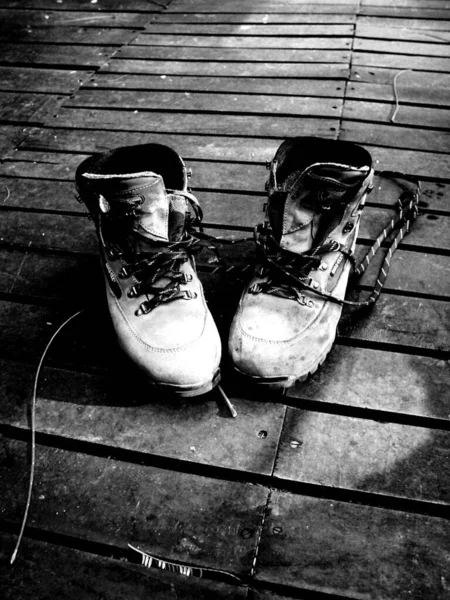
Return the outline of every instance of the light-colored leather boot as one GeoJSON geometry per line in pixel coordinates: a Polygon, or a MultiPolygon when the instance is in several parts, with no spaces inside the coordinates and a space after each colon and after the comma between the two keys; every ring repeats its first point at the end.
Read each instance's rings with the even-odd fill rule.
{"type": "Polygon", "coordinates": [[[370,154],[364,149],[352,143],[305,137],[287,140],[281,145],[269,166],[270,174],[266,187],[269,196],[264,224],[258,226],[255,233],[257,245],[261,251],[261,260],[252,279],[242,294],[238,309],[233,321],[229,338],[229,352],[237,370],[257,382],[282,390],[304,380],[318,368],[332,347],[342,309],[340,302],[345,294],[362,211],[367,193],[371,189],[373,173],[370,154]]]}
{"type": "Polygon", "coordinates": [[[111,317],[120,345],[132,361],[148,375],[150,382],[162,390],[186,397],[202,394],[213,388],[220,381],[221,344],[217,328],[205,302],[202,286],[197,276],[194,259],[196,249],[195,226],[201,219],[201,211],[197,201],[187,188],[187,172],[181,157],[168,147],[158,144],[147,144],[121,148],[86,159],[77,169],[76,182],[80,198],[87,206],[96,226],[106,285],[106,292],[111,317]]]}

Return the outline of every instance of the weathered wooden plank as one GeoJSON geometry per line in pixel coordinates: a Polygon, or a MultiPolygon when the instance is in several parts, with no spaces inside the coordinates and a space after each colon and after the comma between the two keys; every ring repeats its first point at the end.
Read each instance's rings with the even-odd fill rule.
{"type": "Polygon", "coordinates": [[[0,203],[6,206],[21,207],[42,210],[68,210],[72,209],[81,213],[86,211],[75,200],[75,187],[73,181],[63,181],[41,180],[29,178],[14,178],[0,178],[0,203]]]}
{"type": "MultiPolygon", "coordinates": [[[[440,20],[393,17],[371,16],[358,15],[358,24],[362,26],[372,26],[376,28],[380,31],[384,29],[399,28],[399,35],[401,30],[407,30],[412,29],[416,31],[425,32],[432,36],[436,32],[438,37],[442,31],[447,32],[450,30],[450,26],[447,20],[440,20]]],[[[435,41],[441,41],[440,37],[435,41]]],[[[446,36],[444,33],[444,40],[446,36]]]]}
{"type": "MultiPolygon", "coordinates": [[[[310,10],[317,6],[317,11],[318,12],[328,12],[323,10],[323,5],[319,5],[313,0],[281,0],[276,4],[293,7],[294,6],[300,7],[306,5],[304,10],[310,10]]],[[[185,5],[190,8],[193,6],[203,7],[208,7],[209,0],[186,0],[185,5]]],[[[329,8],[342,5],[342,0],[328,0],[324,4],[329,8]]],[[[357,0],[349,0],[346,4],[346,8],[357,5],[357,0]]],[[[251,0],[247,0],[241,3],[244,5],[251,6],[251,0]]],[[[262,6],[270,4],[268,0],[264,0],[260,4],[262,6]]],[[[230,5],[237,4],[237,0],[230,0],[230,5]]],[[[227,7],[227,4],[223,5],[227,7]]]]}
{"type": "Polygon", "coordinates": [[[302,115],[310,117],[323,117],[338,118],[342,110],[343,100],[336,98],[321,98],[282,96],[275,97],[263,95],[210,93],[206,92],[181,92],[110,90],[81,90],[72,98],[65,103],[65,108],[92,108],[150,110],[163,110],[167,112],[173,111],[218,113],[239,113],[272,115],[277,114],[302,115]]]}
{"type": "Polygon", "coordinates": [[[89,80],[83,88],[141,90],[158,90],[197,91],[221,93],[236,93],[280,95],[318,96],[343,97],[344,83],[345,79],[343,74],[341,79],[321,79],[291,78],[277,79],[277,86],[274,90],[273,79],[261,77],[260,78],[218,77],[211,76],[203,77],[177,75],[168,76],[148,75],[118,75],[103,73],[98,73],[89,80]]]}
{"type": "Polygon", "coordinates": [[[438,8],[442,10],[450,8],[450,3],[444,0],[394,0],[390,1],[386,0],[362,0],[361,6],[384,6],[395,7],[418,8],[424,8],[433,9],[438,8]]]}
{"type": "MultiPolygon", "coordinates": [[[[429,127],[446,129],[450,129],[450,110],[442,108],[412,106],[401,104],[396,116],[396,122],[402,125],[410,125],[418,127],[429,127]]],[[[345,102],[343,113],[343,118],[374,122],[389,123],[395,107],[393,103],[385,103],[357,101],[349,100],[345,102]]]]}
{"type": "MultiPolygon", "coordinates": [[[[446,90],[450,84],[450,74],[446,73],[422,72],[409,70],[402,73],[397,79],[397,84],[400,95],[402,93],[402,88],[419,88],[435,90],[439,93],[440,90],[446,90]]],[[[356,81],[382,85],[391,85],[393,92],[393,78],[400,72],[401,68],[395,68],[365,67],[360,65],[351,69],[350,79],[352,82],[356,81]]]]}
{"type": "Polygon", "coordinates": [[[203,23],[165,23],[158,20],[152,24],[149,33],[150,37],[161,35],[188,35],[193,36],[205,34],[213,36],[268,36],[283,37],[292,36],[295,38],[299,38],[303,36],[345,37],[352,36],[353,28],[352,24],[307,24],[297,23],[293,24],[265,23],[261,23],[243,22],[242,18],[236,23],[205,24],[203,23]]]}
{"type": "MultiPolygon", "coordinates": [[[[449,217],[440,215],[429,215],[419,217],[414,223],[408,236],[403,243],[411,247],[424,247],[445,250],[450,250],[450,237],[448,233],[448,228],[450,224],[449,217]],[[431,219],[427,218],[430,216],[434,217],[431,219]]],[[[365,240],[369,239],[373,240],[377,238],[381,231],[390,221],[394,214],[381,208],[371,207],[367,206],[364,211],[359,232],[359,236],[365,240]]]]}
{"type": "Polygon", "coordinates": [[[84,303],[87,299],[85,288],[91,290],[93,295],[103,293],[103,284],[99,260],[96,255],[57,256],[50,254],[35,254],[26,250],[16,250],[2,248],[0,252],[0,292],[12,294],[18,297],[31,298],[45,302],[53,299],[65,302],[70,299],[73,304],[84,303]]]}
{"type": "MultiPolygon", "coordinates": [[[[42,375],[36,413],[36,426],[38,431],[74,440],[85,441],[168,459],[181,460],[187,463],[225,468],[248,473],[272,475],[286,407],[280,404],[269,405],[254,398],[237,398],[232,402],[238,414],[238,419],[231,419],[229,412],[217,391],[192,401],[171,400],[152,390],[133,368],[126,368],[120,359],[114,368],[98,374],[90,374],[54,368],[45,369],[42,375]],[[119,377],[113,373],[121,364],[119,377]]],[[[2,423],[21,428],[27,427],[27,407],[34,374],[30,366],[9,361],[0,361],[4,370],[0,392],[2,399],[0,418],[2,423]]],[[[115,355],[104,346],[103,350],[111,361],[115,355]]],[[[65,340],[70,344],[70,337],[65,340]]]]}
{"type": "Polygon", "coordinates": [[[387,68],[410,69],[421,71],[440,72],[448,73],[450,69],[450,58],[413,56],[404,55],[362,52],[355,51],[352,56],[353,58],[352,62],[355,67],[360,65],[365,66],[374,66],[387,68]]]}
{"type": "MultiPolygon", "coordinates": [[[[329,24],[343,24],[348,25],[356,21],[356,16],[353,14],[338,13],[334,14],[328,13],[316,13],[312,12],[304,13],[281,13],[265,12],[261,13],[253,12],[249,12],[245,14],[245,24],[259,24],[263,25],[274,24],[303,24],[307,23],[320,25],[329,24]]],[[[236,13],[214,13],[174,12],[164,11],[158,15],[157,24],[168,23],[172,24],[177,23],[205,24],[209,25],[222,24],[242,24],[243,18],[242,14],[236,13]]]]}
{"type": "Polygon", "coordinates": [[[399,54],[426,57],[437,57],[450,58],[450,50],[446,44],[432,43],[409,42],[399,41],[390,41],[375,39],[355,38],[354,45],[354,50],[366,52],[388,53],[394,55],[399,54]]]}
{"type": "Polygon", "coordinates": [[[61,44],[101,46],[120,46],[129,42],[131,38],[135,35],[134,31],[129,29],[110,28],[66,27],[40,27],[32,29],[21,24],[21,27],[13,28],[0,26],[0,34],[3,42],[8,42],[26,44],[61,44]]]}
{"type": "MultiPolygon", "coordinates": [[[[448,283],[450,272],[450,262],[447,255],[434,255],[421,252],[405,251],[396,251],[395,257],[391,262],[389,273],[384,290],[389,291],[400,291],[412,294],[419,294],[440,295],[448,299],[450,290],[448,283]]],[[[380,256],[375,258],[358,283],[365,286],[374,286],[376,281],[385,251],[379,251],[380,256]]],[[[362,257],[367,248],[360,246],[357,250],[357,260],[362,257]]]]}
{"type": "Polygon", "coordinates": [[[343,49],[334,50],[303,48],[299,49],[259,48],[227,48],[180,46],[145,46],[129,45],[118,50],[114,58],[132,60],[195,61],[208,61],[268,63],[293,63],[297,64],[310,63],[329,63],[333,64],[348,63],[350,58],[350,52],[343,49]]]}
{"type": "Polygon", "coordinates": [[[422,187],[420,204],[426,211],[429,207],[437,210],[448,211],[450,208],[450,196],[448,195],[450,190],[447,184],[440,183],[424,182],[422,187]]]}
{"type": "Polygon", "coordinates": [[[120,14],[137,11],[142,12],[159,12],[164,6],[169,4],[171,0],[110,0],[106,3],[93,2],[90,0],[62,0],[60,3],[53,0],[4,0],[2,3],[4,7],[8,6],[8,10],[20,8],[35,10],[55,10],[63,12],[74,11],[87,11],[99,13],[115,11],[120,14]]]}
{"type": "MultiPolygon", "coordinates": [[[[417,84],[405,83],[404,78],[408,73],[404,72],[396,81],[396,88],[400,104],[404,102],[432,106],[443,106],[448,107],[450,103],[447,89],[444,82],[439,81],[434,83],[430,81],[428,86],[420,84],[418,81],[417,84]]],[[[351,81],[346,88],[346,99],[351,100],[376,101],[395,101],[393,85],[394,74],[393,72],[390,81],[385,84],[359,82],[360,77],[355,81],[351,81]]]]}
{"type": "Polygon", "coordinates": [[[413,27],[408,28],[396,26],[394,21],[392,21],[392,27],[386,26],[381,27],[376,24],[372,24],[366,20],[362,22],[358,20],[356,27],[356,38],[366,38],[373,39],[410,41],[426,43],[430,43],[434,46],[438,43],[444,44],[450,41],[450,32],[437,29],[436,31],[431,30],[427,31],[413,27]]]}
{"type": "Polygon", "coordinates": [[[304,135],[314,135],[326,137],[336,137],[339,122],[338,118],[332,119],[304,117],[282,117],[274,116],[269,119],[254,115],[222,115],[209,118],[204,114],[197,114],[179,113],[175,115],[164,112],[141,113],[132,111],[125,111],[121,112],[108,110],[90,109],[83,110],[77,109],[67,109],[63,107],[58,112],[57,116],[51,125],[61,127],[84,127],[89,129],[115,131],[141,131],[143,143],[149,140],[149,134],[169,133],[206,134],[212,136],[253,136],[281,139],[291,136],[296,132],[300,132],[304,135]]]}
{"type": "MultiPolygon", "coordinates": [[[[166,559],[213,567],[243,575],[250,571],[263,510],[268,492],[262,487],[181,473],[37,445],[34,497],[29,516],[29,525],[61,534],[126,548],[128,543],[166,559]],[[250,531],[248,537],[240,534],[243,529],[250,531]]],[[[1,449],[0,478],[4,492],[0,501],[3,518],[16,523],[21,519],[27,485],[25,474],[28,469],[27,444],[5,439],[1,449]]]]}
{"type": "Polygon", "coordinates": [[[339,333],[342,339],[355,339],[380,343],[393,344],[424,351],[429,350],[448,353],[450,349],[447,327],[450,317],[450,303],[438,300],[425,300],[419,298],[382,294],[370,314],[355,320],[351,317],[351,311],[344,309],[343,318],[339,325],[339,333]]]}
{"type": "Polygon", "coordinates": [[[2,214],[2,224],[0,224],[0,242],[11,244],[23,244],[45,248],[72,251],[82,253],[94,253],[98,249],[91,223],[85,217],[72,217],[64,215],[41,213],[35,213],[31,216],[21,212],[17,213],[8,211],[2,214]]]}
{"type": "MultiPolygon", "coordinates": [[[[86,310],[77,323],[69,324],[58,336],[49,352],[49,359],[61,367],[91,372],[99,369],[106,372],[114,364],[116,369],[124,370],[123,356],[120,352],[105,308],[86,310]]],[[[2,301],[0,312],[4,321],[2,335],[2,349],[3,357],[9,360],[36,364],[50,338],[62,322],[75,312],[73,305],[60,307],[2,301]],[[15,325],[9,319],[15,319],[15,325]]],[[[146,402],[150,402],[151,396],[149,390],[145,396],[146,402]]],[[[86,300],[92,303],[93,298],[90,294],[86,300]]],[[[104,292],[96,297],[103,298],[104,292]]]]}
{"type": "Polygon", "coordinates": [[[282,479],[406,498],[450,504],[450,466],[443,464],[442,456],[450,455],[450,434],[446,431],[389,423],[381,423],[367,419],[352,418],[289,408],[287,411],[274,476],[282,479]]]}
{"type": "MultiPolygon", "coordinates": [[[[0,581],[0,594],[4,600],[17,600],[17,598],[31,598],[38,600],[54,597],[60,600],[73,600],[74,596],[88,600],[107,598],[111,600],[122,600],[126,597],[131,597],[137,600],[146,600],[150,597],[154,600],[166,600],[175,596],[181,600],[206,600],[213,597],[222,600],[246,597],[247,590],[219,582],[183,576],[165,570],[147,569],[122,560],[116,560],[52,544],[24,538],[14,567],[4,567],[0,581]],[[49,576],[57,573],[57,577],[49,576]]],[[[0,538],[0,559],[5,566],[9,561],[16,541],[15,536],[1,533],[0,538]]]]}
{"type": "MultiPolygon", "coordinates": [[[[13,10],[8,8],[0,7],[0,20],[4,28],[8,25],[12,28],[23,27],[31,28],[38,27],[97,27],[141,29],[154,18],[150,13],[147,20],[140,12],[115,11],[104,11],[92,10],[93,5],[85,4],[82,11],[41,10],[33,8],[22,8],[23,4],[19,2],[20,7],[13,10]]],[[[52,8],[57,8],[55,4],[52,8]]]]}
{"type": "Polygon", "coordinates": [[[85,71],[74,71],[51,69],[41,69],[31,66],[28,68],[9,67],[0,67],[0,90],[9,91],[16,91],[33,93],[44,92],[48,93],[49,89],[53,94],[68,94],[77,89],[84,78],[89,77],[89,73],[85,71]]]}
{"type": "Polygon", "coordinates": [[[274,491],[271,496],[258,555],[257,578],[261,581],[268,581],[363,600],[377,597],[384,600],[396,600],[413,597],[429,600],[444,600],[448,594],[447,576],[448,572],[448,549],[450,542],[450,526],[448,520],[322,499],[308,498],[274,491]]]}
{"type": "Polygon", "coordinates": [[[201,35],[175,35],[171,34],[157,35],[152,34],[150,29],[150,34],[146,31],[133,40],[131,46],[184,47],[206,47],[212,49],[226,48],[239,49],[245,48],[250,49],[288,49],[295,50],[304,49],[349,50],[351,43],[351,37],[287,37],[263,36],[214,36],[205,34],[201,35]]]}
{"type": "Polygon", "coordinates": [[[448,10],[444,8],[442,9],[414,8],[390,6],[361,6],[359,14],[363,15],[378,16],[413,19],[428,19],[448,21],[448,10]]]}
{"type": "Polygon", "coordinates": [[[2,156],[6,153],[10,153],[22,140],[26,135],[23,126],[19,125],[8,125],[2,124],[0,127],[0,156],[2,156]]]}
{"type": "Polygon", "coordinates": [[[286,1],[274,3],[265,0],[256,4],[250,0],[243,1],[235,0],[227,0],[218,4],[193,0],[188,2],[175,3],[170,6],[170,12],[187,12],[212,13],[233,12],[246,14],[255,12],[258,13],[270,13],[274,12],[279,13],[307,13],[328,14],[326,13],[354,14],[357,10],[357,6],[354,0],[346,0],[345,5],[338,0],[334,0],[323,4],[319,4],[312,2],[292,2],[286,1]]]}
{"type": "MultiPolygon", "coordinates": [[[[283,139],[276,140],[260,138],[224,137],[204,135],[189,135],[160,133],[153,141],[173,147],[181,156],[197,159],[216,160],[232,160],[244,162],[260,162],[271,159],[283,139]]],[[[116,147],[146,143],[150,137],[138,132],[128,131],[115,131],[87,129],[41,129],[35,128],[30,131],[21,145],[21,150],[26,150],[52,152],[56,151],[92,153],[105,151],[116,147]]],[[[335,132],[327,130],[327,137],[334,137],[335,132]]]]}
{"type": "Polygon", "coordinates": [[[302,402],[306,400],[333,405],[347,406],[404,414],[430,417],[450,421],[450,399],[448,393],[448,387],[450,380],[450,369],[447,361],[421,356],[342,345],[338,342],[331,351],[322,367],[306,382],[298,384],[288,391],[288,397],[298,399],[298,406],[302,408],[302,402]]]}
{"type": "MultiPolygon", "coordinates": [[[[394,124],[390,125],[371,124],[360,122],[343,120],[341,129],[339,135],[340,139],[356,142],[362,144],[368,144],[378,146],[402,148],[413,150],[419,150],[446,153],[450,153],[450,132],[446,131],[417,129],[404,127],[400,128],[394,124]]],[[[442,157],[444,161],[446,157],[442,157]]]]}
{"type": "Polygon", "coordinates": [[[405,175],[409,175],[420,178],[440,180],[441,179],[445,181],[450,179],[450,166],[447,160],[443,160],[443,155],[438,153],[407,150],[392,148],[386,148],[374,146],[367,146],[374,160],[374,165],[377,170],[383,171],[387,171],[391,170],[405,175]]]}
{"type": "Polygon", "coordinates": [[[12,92],[0,91],[0,120],[8,121],[21,122],[32,121],[36,123],[45,121],[49,116],[54,114],[63,101],[62,97],[51,94],[40,94],[24,92],[12,92]]]}
{"type": "Polygon", "coordinates": [[[111,60],[102,68],[102,72],[112,73],[174,75],[250,77],[270,77],[279,78],[290,77],[340,79],[347,73],[347,69],[338,65],[332,65],[317,63],[304,63],[300,65],[293,63],[257,63],[213,61],[168,61],[134,60],[120,59],[122,60],[111,60]]]}
{"type": "Polygon", "coordinates": [[[75,54],[72,47],[61,44],[47,45],[41,44],[33,45],[5,43],[0,43],[0,63],[3,65],[34,65],[38,66],[47,65],[66,65],[73,66],[75,70],[81,66],[89,67],[102,65],[116,48],[112,46],[85,47],[79,46],[75,54]]]}

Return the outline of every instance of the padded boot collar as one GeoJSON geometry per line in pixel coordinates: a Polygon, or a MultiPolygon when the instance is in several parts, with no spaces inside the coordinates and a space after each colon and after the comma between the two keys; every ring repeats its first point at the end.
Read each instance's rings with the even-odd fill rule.
{"type": "Polygon", "coordinates": [[[85,173],[82,175],[90,180],[99,196],[99,208],[101,213],[117,212],[132,208],[135,218],[133,222],[133,230],[146,238],[154,240],[169,241],[169,220],[170,200],[168,196],[161,176],[149,171],[141,173],[109,175],[85,173]]]}
{"type": "Polygon", "coordinates": [[[371,173],[371,157],[364,149],[352,144],[314,138],[294,138],[283,143],[278,150],[272,162],[267,165],[271,172],[267,186],[269,197],[267,216],[274,236],[282,248],[300,254],[310,251],[314,247],[323,217],[333,208],[351,203],[360,198],[359,191],[371,173]],[[312,160],[308,160],[308,150],[310,150],[312,160]],[[347,161],[341,163],[338,159],[347,161]]]}

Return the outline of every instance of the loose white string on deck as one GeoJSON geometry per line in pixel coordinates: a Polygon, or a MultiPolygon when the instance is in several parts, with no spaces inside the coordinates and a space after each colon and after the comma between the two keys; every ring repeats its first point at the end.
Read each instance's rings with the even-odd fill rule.
{"type": "Polygon", "coordinates": [[[225,393],[220,385],[217,385],[218,389],[228,408],[230,412],[232,417],[235,418],[237,417],[237,412],[233,405],[225,393]]]}
{"type": "MultiPolygon", "coordinates": [[[[30,431],[31,429],[31,456],[30,473],[27,498],[23,517],[21,527],[14,551],[10,560],[11,565],[15,562],[21,542],[23,537],[24,531],[28,517],[34,481],[36,454],[36,445],[35,441],[36,433],[36,406],[38,382],[43,363],[50,347],[54,340],[63,328],[72,320],[83,312],[83,309],[73,314],[60,325],[47,344],[42,354],[36,371],[31,402],[30,431]]],[[[237,417],[237,412],[220,386],[217,386],[228,407],[233,417],[237,417]]]]}
{"type": "Polygon", "coordinates": [[[52,343],[61,330],[74,318],[83,312],[83,310],[78,311],[63,322],[53,335],[47,344],[43,352],[36,371],[31,404],[31,459],[29,483],[27,499],[19,535],[16,544],[15,548],[10,560],[11,565],[15,562],[23,535],[27,520],[30,506],[34,480],[36,452],[35,443],[35,439],[36,427],[35,423],[36,403],[38,382],[41,369],[47,353],[52,343]]]}
{"type": "Polygon", "coordinates": [[[404,69],[397,73],[394,78],[393,82],[393,86],[395,101],[395,109],[393,114],[390,120],[394,123],[395,121],[396,116],[399,109],[399,101],[397,89],[396,85],[398,77],[403,73],[408,72],[413,70],[410,69],[404,69]]]}

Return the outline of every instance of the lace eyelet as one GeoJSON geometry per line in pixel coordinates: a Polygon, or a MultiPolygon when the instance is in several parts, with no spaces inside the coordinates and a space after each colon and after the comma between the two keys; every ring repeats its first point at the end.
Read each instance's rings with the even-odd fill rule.
{"type": "Polygon", "coordinates": [[[133,286],[128,290],[127,295],[130,298],[134,298],[138,296],[138,291],[136,287],[137,286],[133,286]]]}
{"type": "Polygon", "coordinates": [[[350,233],[353,229],[355,224],[350,221],[346,223],[343,229],[343,234],[345,234],[350,233]]]}
{"type": "Polygon", "coordinates": [[[137,316],[138,317],[149,313],[151,309],[150,307],[150,303],[148,302],[143,302],[135,312],[135,316],[137,316]]]}
{"type": "Polygon", "coordinates": [[[310,299],[307,303],[307,307],[310,308],[314,307],[314,302],[311,300],[310,299]]]}
{"type": "Polygon", "coordinates": [[[184,294],[183,298],[187,300],[194,299],[196,299],[198,295],[197,294],[197,293],[190,290],[184,290],[184,294]]]}
{"type": "Polygon", "coordinates": [[[319,270],[323,271],[327,270],[328,266],[329,265],[325,262],[321,262],[319,266],[319,270]]]}
{"type": "Polygon", "coordinates": [[[248,292],[248,293],[253,294],[257,294],[261,292],[261,286],[258,284],[256,283],[249,287],[248,292]]]}

